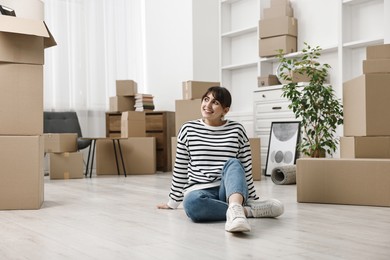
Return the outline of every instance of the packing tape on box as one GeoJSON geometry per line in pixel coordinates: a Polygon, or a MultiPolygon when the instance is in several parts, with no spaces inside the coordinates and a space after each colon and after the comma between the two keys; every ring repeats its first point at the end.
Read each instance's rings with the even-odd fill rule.
{"type": "Polygon", "coordinates": [[[275,184],[280,185],[295,184],[296,182],[296,165],[289,165],[287,166],[282,166],[276,167],[272,170],[271,177],[272,180],[275,184]]]}
{"type": "Polygon", "coordinates": [[[70,179],[70,173],[68,172],[64,172],[63,177],[63,179],[70,179]]]}

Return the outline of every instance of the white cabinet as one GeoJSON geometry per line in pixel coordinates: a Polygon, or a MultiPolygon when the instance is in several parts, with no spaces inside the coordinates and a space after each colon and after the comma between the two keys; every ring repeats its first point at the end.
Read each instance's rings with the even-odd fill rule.
{"type": "Polygon", "coordinates": [[[289,101],[281,96],[282,92],[282,86],[278,86],[276,87],[264,87],[259,89],[254,92],[254,127],[255,136],[260,137],[261,141],[261,157],[262,169],[264,170],[266,162],[267,155],[269,142],[270,130],[272,122],[296,121],[295,116],[292,111],[288,107],[289,101]]]}

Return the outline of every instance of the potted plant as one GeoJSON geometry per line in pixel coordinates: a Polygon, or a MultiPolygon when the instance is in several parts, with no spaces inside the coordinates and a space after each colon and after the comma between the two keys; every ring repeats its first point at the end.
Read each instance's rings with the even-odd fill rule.
{"type": "Polygon", "coordinates": [[[329,64],[322,64],[318,61],[322,50],[319,46],[313,48],[305,42],[302,51],[302,55],[296,58],[289,58],[282,54],[282,50],[279,50],[278,58],[280,62],[278,75],[284,83],[282,90],[282,96],[291,101],[289,107],[294,113],[296,118],[301,120],[301,140],[297,148],[299,152],[311,157],[319,157],[326,152],[331,155],[335,152],[339,141],[336,137],[336,132],[337,126],[343,124],[343,107],[340,99],[336,96],[332,86],[326,83],[329,69],[331,68],[329,64]],[[308,77],[308,83],[299,84],[292,79],[296,74],[308,77]]]}

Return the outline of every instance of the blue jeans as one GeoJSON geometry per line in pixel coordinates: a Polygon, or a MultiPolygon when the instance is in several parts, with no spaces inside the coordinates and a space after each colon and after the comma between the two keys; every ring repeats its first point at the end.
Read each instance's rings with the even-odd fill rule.
{"type": "Polygon", "coordinates": [[[187,215],[192,221],[197,222],[221,221],[226,220],[226,212],[228,208],[228,198],[234,193],[242,194],[244,202],[248,199],[248,189],[245,176],[245,171],[239,160],[235,159],[229,159],[225,164],[222,170],[222,176],[221,185],[218,187],[214,187],[206,189],[190,191],[184,198],[183,206],[187,215]]]}

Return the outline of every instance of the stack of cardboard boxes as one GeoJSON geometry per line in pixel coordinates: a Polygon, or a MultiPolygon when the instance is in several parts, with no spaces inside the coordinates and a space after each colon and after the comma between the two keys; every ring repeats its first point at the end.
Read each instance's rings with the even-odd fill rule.
{"type": "MultiPolygon", "coordinates": [[[[178,133],[181,127],[185,122],[202,118],[201,109],[201,99],[203,95],[208,89],[209,87],[216,86],[221,86],[220,82],[194,81],[191,80],[183,82],[182,87],[182,95],[183,99],[175,101],[175,120],[176,134],[178,133]]],[[[253,176],[254,180],[261,180],[261,170],[260,147],[260,138],[250,138],[250,143],[252,151],[252,168],[253,176]]],[[[177,137],[172,137],[171,143],[172,159],[172,165],[174,165],[176,154],[177,137]]]]}
{"type": "Polygon", "coordinates": [[[109,112],[113,112],[134,111],[135,109],[134,104],[135,106],[135,96],[137,93],[137,83],[133,80],[117,80],[116,83],[116,96],[110,97],[109,100],[109,112]]]}
{"type": "Polygon", "coordinates": [[[43,132],[43,77],[44,49],[56,44],[45,24],[42,20],[27,19],[9,16],[0,16],[0,76],[1,80],[0,89],[0,148],[0,209],[39,209],[43,203],[44,193],[43,177],[44,179],[43,167],[44,145],[42,136],[43,132]]]}
{"type": "Polygon", "coordinates": [[[266,57],[278,55],[277,50],[282,49],[284,54],[295,52],[297,51],[297,36],[298,32],[297,25],[297,20],[293,16],[293,10],[289,0],[271,0],[271,4],[270,8],[263,8],[263,17],[259,22],[259,57],[266,57]]]}
{"type": "Polygon", "coordinates": [[[343,88],[344,123],[344,135],[340,141],[340,159],[299,159],[297,163],[297,178],[298,202],[310,202],[382,206],[390,206],[390,110],[388,105],[390,98],[390,44],[385,45],[371,46],[366,48],[366,58],[363,62],[363,75],[355,78],[344,83],[343,88]]]}
{"type": "Polygon", "coordinates": [[[77,133],[45,133],[44,136],[44,151],[48,154],[50,163],[50,179],[74,179],[83,178],[83,153],[78,151],[77,138],[77,133]]]}

